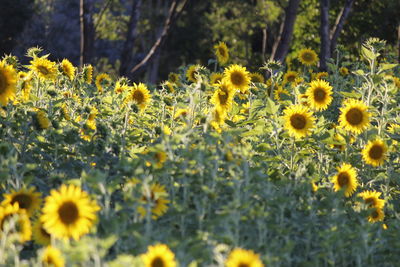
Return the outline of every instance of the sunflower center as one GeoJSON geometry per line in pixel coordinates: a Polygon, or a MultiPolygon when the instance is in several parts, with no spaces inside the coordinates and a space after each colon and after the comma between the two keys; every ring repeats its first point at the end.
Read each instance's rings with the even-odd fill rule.
{"type": "Polygon", "coordinates": [[[379,214],[377,210],[375,208],[374,210],[371,214],[371,217],[375,219],[379,217],[379,214]]]}
{"type": "Polygon", "coordinates": [[[18,195],[14,196],[11,202],[11,204],[15,204],[13,203],[18,202],[20,208],[23,209],[29,209],[32,203],[32,199],[29,195],[23,194],[16,194],[18,195]]]}
{"type": "Polygon", "coordinates": [[[42,227],[40,227],[40,233],[44,236],[48,238],[50,238],[51,237],[49,233],[42,227]]]}
{"type": "Polygon", "coordinates": [[[156,257],[156,259],[155,257],[151,263],[151,267],[164,267],[165,265],[163,259],[160,257],[156,257]]]}
{"type": "Polygon", "coordinates": [[[312,62],[314,59],[313,54],[308,52],[304,52],[306,53],[303,53],[302,57],[305,62],[312,62]]]}
{"type": "Polygon", "coordinates": [[[143,103],[144,101],[144,95],[141,91],[137,90],[135,90],[133,94],[133,97],[132,98],[139,104],[143,103]]]}
{"type": "Polygon", "coordinates": [[[190,75],[192,80],[197,81],[196,77],[198,74],[199,73],[195,70],[191,72],[190,75]]]}
{"type": "Polygon", "coordinates": [[[233,72],[231,75],[231,80],[233,84],[237,86],[241,86],[244,82],[244,78],[242,74],[243,73],[237,72],[233,72]]]}
{"type": "Polygon", "coordinates": [[[228,93],[224,91],[220,91],[218,94],[219,101],[221,105],[226,105],[228,101],[228,93]]]}
{"type": "Polygon", "coordinates": [[[325,100],[326,94],[325,90],[324,90],[321,88],[316,88],[314,91],[314,100],[317,102],[323,102],[325,100]]]}
{"type": "Polygon", "coordinates": [[[338,179],[337,178],[338,182],[338,183],[340,187],[342,187],[346,186],[349,182],[350,179],[348,173],[346,172],[341,172],[340,174],[339,172],[338,179]]]}
{"type": "Polygon", "coordinates": [[[7,80],[5,76],[1,71],[0,73],[0,94],[3,94],[5,92],[7,85],[7,80]]]}
{"type": "Polygon", "coordinates": [[[372,146],[368,153],[370,157],[371,158],[376,160],[381,158],[383,155],[383,148],[379,145],[376,145],[372,146]]]}
{"type": "Polygon", "coordinates": [[[71,201],[67,201],[60,206],[58,210],[58,214],[62,222],[67,225],[72,224],[78,219],[79,215],[79,211],[76,205],[76,204],[71,201]]]}
{"type": "Polygon", "coordinates": [[[238,267],[249,267],[251,266],[247,263],[240,262],[242,263],[239,263],[238,267]]]}
{"type": "Polygon", "coordinates": [[[296,78],[296,75],[289,75],[288,74],[287,79],[289,82],[294,82],[296,78]]]}
{"type": "Polygon", "coordinates": [[[218,49],[219,53],[222,57],[225,57],[226,56],[226,52],[224,48],[223,47],[219,47],[218,49]]]}
{"type": "Polygon", "coordinates": [[[290,117],[290,121],[292,126],[296,129],[304,129],[306,125],[306,119],[303,115],[299,114],[294,114],[294,115],[290,117]]]}
{"type": "Polygon", "coordinates": [[[370,206],[375,206],[376,205],[375,200],[374,198],[367,198],[366,200],[365,198],[365,203],[369,205],[370,206]]]}
{"type": "Polygon", "coordinates": [[[363,120],[363,115],[362,111],[361,111],[357,108],[351,108],[346,114],[346,120],[347,120],[349,124],[353,125],[357,125],[361,123],[363,120]]]}
{"type": "Polygon", "coordinates": [[[43,75],[47,75],[51,72],[44,66],[37,66],[37,68],[41,74],[42,73],[43,75]]]}

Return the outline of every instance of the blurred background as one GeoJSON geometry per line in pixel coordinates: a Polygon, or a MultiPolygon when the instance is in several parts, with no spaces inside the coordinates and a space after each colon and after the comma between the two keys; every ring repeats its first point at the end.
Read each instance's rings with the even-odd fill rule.
{"type": "Polygon", "coordinates": [[[0,0],[0,55],[14,53],[24,64],[29,59],[24,56],[28,47],[41,46],[53,61],[67,58],[75,65],[92,64],[100,71],[105,71],[112,75],[123,75],[135,81],[142,81],[155,83],[167,79],[168,73],[184,65],[197,63],[207,66],[209,59],[214,58],[213,46],[220,41],[225,41],[230,50],[231,61],[245,65],[252,71],[257,70],[269,57],[283,62],[295,56],[296,51],[306,47],[314,49],[321,57],[320,68],[324,69],[327,60],[341,50],[351,60],[357,60],[359,53],[360,43],[369,37],[377,37],[387,41],[387,58],[398,61],[400,50],[400,0],[395,0],[142,0],[0,0]]]}

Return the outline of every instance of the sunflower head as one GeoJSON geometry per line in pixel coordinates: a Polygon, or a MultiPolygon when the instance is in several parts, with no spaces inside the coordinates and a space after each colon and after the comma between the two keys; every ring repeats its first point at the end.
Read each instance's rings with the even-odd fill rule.
{"type": "Polygon", "coordinates": [[[378,222],[379,221],[383,221],[384,217],[384,213],[382,209],[376,207],[371,209],[370,214],[368,217],[368,221],[372,223],[378,222]]]}
{"type": "Polygon", "coordinates": [[[332,101],[332,88],[329,84],[329,83],[323,80],[315,80],[310,83],[310,85],[306,92],[308,102],[309,102],[310,107],[318,111],[327,109],[327,108],[330,104],[332,101]]]}
{"type": "Polygon", "coordinates": [[[85,65],[83,68],[83,78],[86,83],[90,84],[92,83],[93,75],[93,66],[91,65],[85,65]]]}
{"type": "Polygon", "coordinates": [[[1,204],[1,205],[5,205],[17,203],[19,204],[19,208],[24,210],[26,211],[28,215],[33,215],[35,211],[39,209],[40,208],[41,200],[41,193],[37,192],[36,192],[34,187],[32,187],[28,189],[24,188],[17,191],[13,190],[12,191],[11,193],[5,194],[3,195],[4,199],[1,204]]]}
{"type": "Polygon", "coordinates": [[[175,73],[171,73],[173,72],[169,73],[168,77],[168,81],[175,84],[178,84],[179,80],[179,74],[175,73]]]}
{"type": "Polygon", "coordinates": [[[13,204],[1,205],[0,208],[0,238],[2,233],[6,228],[7,223],[15,222],[14,229],[15,230],[11,230],[11,234],[16,234],[20,242],[23,243],[30,240],[32,235],[31,224],[28,216],[25,210],[19,208],[18,201],[13,204]]]}
{"type": "Polygon", "coordinates": [[[75,68],[71,62],[67,59],[63,59],[61,63],[61,69],[62,73],[66,76],[71,80],[73,80],[75,76],[75,68]]]}
{"type": "Polygon", "coordinates": [[[121,94],[123,92],[128,90],[129,88],[129,87],[126,80],[124,79],[120,79],[116,82],[115,86],[114,91],[116,94],[121,94]]]}
{"type": "Polygon", "coordinates": [[[176,267],[177,265],[174,253],[164,244],[158,244],[153,246],[149,246],[146,253],[141,255],[141,258],[143,262],[145,267],[176,267]]]}
{"type": "Polygon", "coordinates": [[[221,82],[216,85],[216,89],[211,99],[211,103],[212,103],[218,108],[222,109],[226,111],[229,111],[232,105],[233,100],[235,92],[235,90],[228,84],[224,81],[221,82]]]}
{"type": "Polygon", "coordinates": [[[298,59],[303,65],[310,66],[315,65],[318,61],[319,60],[317,55],[315,51],[311,49],[307,48],[300,50],[298,54],[298,59]]]}
{"type": "Polygon", "coordinates": [[[252,73],[250,74],[250,78],[251,82],[256,83],[264,83],[264,76],[261,74],[257,72],[252,73]]]}
{"type": "Polygon", "coordinates": [[[212,73],[210,77],[210,83],[211,85],[215,85],[222,81],[223,77],[223,74],[218,72],[214,73],[212,73]]]}
{"type": "Polygon", "coordinates": [[[245,69],[247,68],[235,64],[230,66],[224,70],[224,76],[223,80],[231,87],[239,90],[243,93],[247,92],[250,82],[250,73],[245,69]]]}
{"type": "Polygon", "coordinates": [[[174,119],[178,119],[185,118],[188,116],[189,112],[190,111],[186,108],[178,108],[175,113],[174,115],[174,119]]]}
{"type": "MultiPolygon", "coordinates": [[[[168,194],[166,190],[165,191],[165,186],[155,183],[148,188],[144,187],[143,195],[142,196],[141,201],[143,205],[138,207],[138,211],[143,218],[147,214],[146,210],[144,206],[149,203],[150,203],[152,207],[151,210],[153,219],[156,219],[165,214],[168,209],[168,204],[170,201],[166,198],[168,198],[168,194]]],[[[159,154],[158,156],[160,161],[164,159],[165,162],[166,158],[166,154],[159,154]]]]}
{"type": "Polygon", "coordinates": [[[367,190],[358,194],[359,197],[363,198],[364,201],[366,205],[371,208],[378,208],[382,209],[384,207],[385,201],[385,200],[378,198],[381,196],[381,192],[378,192],[373,190],[371,191],[367,190]]]}
{"type": "Polygon", "coordinates": [[[387,146],[381,139],[377,139],[373,141],[369,141],[365,147],[362,151],[362,155],[363,159],[366,163],[371,165],[375,167],[379,166],[383,164],[387,156],[387,152],[388,150],[387,146]]]}
{"type": "Polygon", "coordinates": [[[227,45],[223,42],[219,42],[218,44],[214,46],[215,52],[215,54],[219,63],[222,65],[225,65],[229,59],[229,51],[227,45]]]}
{"type": "Polygon", "coordinates": [[[368,106],[363,102],[359,100],[352,99],[344,101],[343,105],[340,109],[341,113],[339,117],[340,126],[346,130],[355,134],[359,134],[369,127],[370,121],[370,113],[366,110],[368,110],[368,106]]]}
{"type": "Polygon", "coordinates": [[[282,88],[282,86],[278,86],[274,91],[274,96],[275,100],[280,101],[282,101],[284,97],[289,97],[290,95],[290,94],[287,90],[282,88]]]}
{"type": "Polygon", "coordinates": [[[130,90],[130,92],[127,97],[125,101],[126,102],[132,102],[136,103],[139,107],[141,111],[143,111],[151,101],[151,96],[149,91],[146,85],[142,83],[138,84],[134,83],[130,90]]]}
{"type": "Polygon", "coordinates": [[[196,83],[198,79],[199,74],[200,76],[199,70],[203,69],[201,68],[203,67],[197,64],[196,65],[192,65],[188,68],[186,72],[186,76],[188,80],[194,83],[196,83]]]}
{"type": "Polygon", "coordinates": [[[16,91],[17,76],[17,73],[14,68],[10,65],[7,65],[4,60],[0,62],[0,104],[4,106],[6,106],[11,99],[12,101],[15,97],[16,91]]]}
{"type": "Polygon", "coordinates": [[[102,93],[104,89],[103,85],[104,86],[109,86],[111,83],[111,79],[109,75],[105,73],[100,73],[102,74],[97,75],[95,84],[98,90],[98,92],[102,93]]]}
{"type": "Polygon", "coordinates": [[[349,164],[345,163],[343,163],[340,167],[336,168],[338,169],[338,173],[332,178],[332,181],[334,185],[334,189],[335,191],[344,190],[344,194],[346,197],[350,197],[354,192],[358,186],[357,173],[356,169],[349,164]]]}
{"type": "Polygon", "coordinates": [[[315,76],[315,80],[326,80],[327,77],[328,79],[329,74],[326,72],[318,72],[315,76]]]}
{"type": "Polygon", "coordinates": [[[36,112],[36,116],[35,118],[37,123],[38,129],[43,130],[48,128],[52,125],[51,122],[48,117],[45,111],[41,110],[39,110],[36,112]]]}
{"type": "Polygon", "coordinates": [[[341,67],[339,70],[339,72],[342,76],[346,76],[350,73],[349,72],[348,68],[344,67],[341,67]]]}
{"type": "Polygon", "coordinates": [[[300,76],[299,75],[296,71],[287,71],[284,75],[283,79],[283,83],[285,84],[290,83],[290,84],[295,83],[296,79],[300,76]]]}
{"type": "Polygon", "coordinates": [[[315,119],[311,111],[308,110],[308,108],[302,105],[293,105],[288,107],[284,111],[284,119],[285,123],[284,128],[288,131],[289,135],[293,136],[296,138],[302,138],[307,136],[311,134],[311,131],[314,126],[315,119]]]}
{"type": "Polygon", "coordinates": [[[31,61],[30,62],[31,64],[29,68],[41,78],[47,80],[53,80],[56,78],[57,74],[57,68],[56,63],[51,61],[44,57],[36,57],[31,61]]]}
{"type": "Polygon", "coordinates": [[[33,226],[32,233],[33,239],[37,244],[42,245],[49,245],[51,241],[51,236],[43,227],[43,223],[38,219],[37,219],[33,226]]]}
{"type": "Polygon", "coordinates": [[[41,256],[41,261],[44,266],[63,267],[65,266],[65,261],[63,256],[62,255],[60,250],[55,247],[51,246],[48,246],[42,251],[41,256]]]}
{"type": "Polygon", "coordinates": [[[257,254],[250,250],[246,250],[239,248],[235,248],[235,249],[231,251],[227,258],[225,262],[225,266],[228,267],[262,267],[264,266],[258,254],[257,254]]]}

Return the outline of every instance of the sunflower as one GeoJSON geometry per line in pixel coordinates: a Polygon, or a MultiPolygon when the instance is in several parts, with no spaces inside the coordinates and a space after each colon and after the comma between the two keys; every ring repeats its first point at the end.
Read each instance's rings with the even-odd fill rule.
{"type": "Polygon", "coordinates": [[[51,122],[47,116],[46,112],[42,111],[44,110],[38,110],[36,114],[36,118],[37,124],[39,129],[46,129],[50,127],[51,126],[51,122]]]}
{"type": "Polygon", "coordinates": [[[44,206],[42,210],[43,214],[40,219],[43,224],[43,228],[50,234],[57,238],[67,239],[71,237],[77,240],[83,235],[89,232],[96,218],[96,212],[100,209],[96,202],[91,200],[88,194],[80,188],[73,185],[62,185],[58,191],[53,189],[50,195],[46,198],[44,206]]]}
{"type": "Polygon", "coordinates": [[[282,99],[284,96],[289,97],[290,95],[290,94],[287,90],[282,88],[282,86],[278,86],[277,89],[274,90],[274,96],[275,100],[280,101],[282,101],[282,99]]]}
{"type": "Polygon", "coordinates": [[[235,92],[235,90],[231,87],[224,81],[215,86],[217,87],[217,88],[211,98],[211,103],[213,103],[216,107],[221,109],[227,112],[231,109],[235,92]]]}
{"type": "Polygon", "coordinates": [[[219,63],[222,65],[225,65],[229,59],[229,51],[226,44],[223,42],[219,42],[218,44],[214,46],[215,52],[215,54],[219,63]]]}
{"type": "Polygon", "coordinates": [[[178,84],[179,80],[179,74],[175,73],[171,73],[173,72],[169,73],[168,77],[168,81],[175,84],[178,84]]]}
{"type": "Polygon", "coordinates": [[[384,217],[384,213],[382,209],[380,208],[376,208],[376,207],[372,209],[370,215],[368,217],[368,221],[372,223],[378,222],[379,221],[383,221],[384,217]]]}
{"type": "Polygon", "coordinates": [[[215,85],[222,81],[223,77],[223,74],[218,72],[214,73],[212,73],[210,77],[210,83],[211,85],[215,85]]]}
{"type": "Polygon", "coordinates": [[[10,65],[6,65],[5,61],[3,60],[4,61],[0,61],[0,104],[4,106],[6,106],[10,100],[13,100],[15,96],[16,90],[17,77],[17,73],[14,68],[10,65]]]}
{"type": "Polygon", "coordinates": [[[96,81],[95,83],[98,90],[98,92],[102,93],[103,91],[103,85],[109,85],[111,83],[111,79],[109,75],[105,73],[102,73],[96,76],[96,81]]]}
{"type": "Polygon", "coordinates": [[[17,234],[20,242],[23,243],[30,240],[32,235],[31,224],[29,218],[24,209],[19,208],[18,201],[13,204],[9,204],[0,206],[0,237],[5,228],[6,223],[10,222],[13,217],[16,216],[15,227],[16,232],[11,232],[17,234]]]}
{"type": "Polygon", "coordinates": [[[91,65],[85,65],[83,68],[83,78],[86,83],[90,84],[92,83],[93,75],[93,66],[91,65]]]}
{"type": "Polygon", "coordinates": [[[332,85],[331,87],[327,81],[321,80],[318,79],[311,82],[306,92],[307,97],[310,107],[318,111],[325,110],[329,106],[332,101],[332,85]]]}
{"type": "Polygon", "coordinates": [[[362,197],[365,203],[366,204],[370,207],[372,208],[372,207],[381,209],[384,207],[385,201],[385,200],[378,198],[381,196],[381,192],[373,191],[366,190],[358,194],[359,197],[362,197]]]}
{"type": "Polygon", "coordinates": [[[160,85],[164,88],[162,89],[166,89],[169,93],[173,93],[175,92],[175,88],[173,88],[177,85],[176,84],[169,81],[165,81],[160,85]]]}
{"type": "Polygon", "coordinates": [[[257,254],[250,250],[246,250],[239,248],[235,248],[229,255],[225,262],[225,266],[228,267],[262,267],[264,266],[258,254],[257,254]]]}
{"type": "Polygon", "coordinates": [[[358,186],[357,173],[356,169],[349,164],[345,163],[344,163],[339,167],[337,168],[338,172],[332,179],[332,181],[334,185],[334,191],[336,192],[343,189],[344,190],[344,194],[346,197],[350,197],[354,192],[358,186]]]}
{"type": "Polygon", "coordinates": [[[37,244],[42,245],[49,245],[51,241],[51,236],[43,227],[43,226],[42,222],[38,219],[37,219],[33,226],[32,233],[33,239],[37,244]]]}
{"type": "Polygon", "coordinates": [[[238,89],[243,93],[244,93],[248,90],[250,81],[250,74],[246,69],[246,68],[236,64],[230,66],[224,70],[224,76],[223,80],[232,87],[236,89],[238,89]]]}
{"type": "Polygon", "coordinates": [[[61,112],[65,120],[70,121],[68,120],[72,120],[71,119],[70,113],[66,104],[63,104],[61,108],[61,112]]]}
{"type": "Polygon", "coordinates": [[[339,72],[342,76],[346,76],[350,73],[349,72],[348,68],[344,67],[341,67],[339,70],[339,72]]]}
{"type": "Polygon", "coordinates": [[[145,109],[150,102],[151,101],[151,97],[150,93],[145,84],[141,83],[138,84],[134,83],[125,101],[125,102],[129,102],[131,101],[136,103],[142,111],[145,109]]]}
{"type": "Polygon", "coordinates": [[[386,145],[382,140],[378,139],[377,139],[373,141],[369,141],[365,147],[362,151],[362,155],[363,159],[366,163],[371,165],[375,167],[379,166],[383,164],[385,159],[387,156],[386,154],[388,149],[386,145]]]}
{"type": "Polygon", "coordinates": [[[188,116],[189,112],[190,111],[186,108],[180,108],[176,110],[174,117],[174,119],[180,118],[184,118],[188,116]]]}
{"type": "Polygon", "coordinates": [[[252,74],[251,72],[250,77],[251,82],[256,83],[264,83],[264,79],[263,75],[257,72],[253,73],[252,74]]]}
{"type": "Polygon", "coordinates": [[[365,129],[369,127],[369,121],[370,113],[366,110],[368,110],[368,106],[363,102],[359,100],[352,99],[344,101],[344,106],[340,108],[341,113],[339,117],[340,126],[346,130],[356,134],[362,133],[365,129]]]}
{"type": "Polygon", "coordinates": [[[2,207],[9,204],[13,204],[17,202],[19,204],[19,208],[25,210],[29,216],[33,215],[35,211],[39,209],[40,208],[41,200],[41,193],[37,192],[35,192],[35,188],[34,187],[30,187],[29,189],[24,188],[19,190],[19,191],[12,190],[12,192],[8,194],[3,195],[4,199],[1,203],[2,207]]]}
{"type": "Polygon", "coordinates": [[[307,48],[300,50],[298,54],[298,60],[304,65],[308,66],[315,65],[318,61],[319,60],[317,55],[316,52],[311,49],[307,48]]]}
{"type": "Polygon", "coordinates": [[[61,267],[65,266],[65,262],[64,258],[61,253],[58,249],[52,246],[47,246],[43,251],[41,255],[41,261],[43,265],[43,266],[50,267],[61,267]]]}
{"type": "Polygon", "coordinates": [[[120,80],[118,80],[115,85],[114,92],[118,94],[122,93],[123,92],[128,90],[129,88],[129,86],[124,82],[120,80]]]}
{"type": "Polygon", "coordinates": [[[201,68],[201,66],[197,64],[196,65],[192,65],[188,68],[186,72],[186,76],[188,80],[194,83],[196,83],[198,78],[197,76],[199,75],[199,71],[201,68]]]}
{"type": "Polygon", "coordinates": [[[141,258],[143,262],[145,267],[176,267],[177,265],[174,253],[169,249],[167,245],[163,244],[158,244],[153,246],[149,246],[147,250],[147,253],[141,255],[141,258]]]}
{"type": "Polygon", "coordinates": [[[284,128],[289,131],[289,135],[293,136],[296,138],[301,138],[311,134],[311,130],[314,126],[315,119],[311,111],[307,107],[300,105],[294,105],[287,107],[284,111],[284,119],[285,123],[284,128]]]}
{"type": "Polygon", "coordinates": [[[49,60],[43,57],[35,57],[31,62],[30,60],[31,65],[28,67],[41,78],[45,79],[46,80],[53,80],[56,78],[57,74],[57,70],[56,63],[49,60]]]}
{"type": "Polygon", "coordinates": [[[327,72],[318,72],[315,76],[315,80],[325,80],[329,76],[327,72]]]}
{"type": "Polygon", "coordinates": [[[291,83],[295,83],[296,79],[297,79],[299,74],[295,71],[287,71],[284,75],[283,80],[283,84],[291,83]]]}
{"type": "Polygon", "coordinates": [[[155,183],[150,186],[149,191],[149,192],[144,191],[142,196],[141,201],[142,206],[138,206],[138,211],[143,218],[146,214],[146,210],[144,206],[145,205],[149,203],[150,203],[152,207],[151,206],[152,218],[156,219],[164,214],[168,210],[168,206],[167,205],[170,201],[166,198],[168,198],[168,194],[165,189],[165,186],[155,183]]]}
{"type": "Polygon", "coordinates": [[[73,80],[75,76],[75,68],[72,64],[68,59],[63,59],[61,63],[61,67],[62,73],[66,76],[71,80],[73,80]]]}

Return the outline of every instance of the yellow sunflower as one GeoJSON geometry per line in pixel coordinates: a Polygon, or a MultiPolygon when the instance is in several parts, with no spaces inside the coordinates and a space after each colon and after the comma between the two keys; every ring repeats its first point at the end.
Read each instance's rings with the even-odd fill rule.
{"type": "Polygon", "coordinates": [[[179,74],[175,73],[171,73],[173,72],[169,73],[168,77],[168,81],[175,84],[178,84],[179,80],[179,74]]]}
{"type": "Polygon", "coordinates": [[[156,219],[164,214],[165,214],[168,209],[167,205],[170,201],[166,198],[168,198],[168,194],[165,189],[165,186],[155,183],[150,186],[149,191],[149,192],[144,191],[142,196],[141,201],[142,206],[138,206],[138,211],[141,215],[143,217],[147,216],[146,215],[146,210],[145,205],[149,203],[150,203],[151,207],[152,217],[154,219],[156,219]]]}
{"type": "Polygon", "coordinates": [[[217,83],[216,89],[212,97],[211,98],[211,103],[213,103],[217,109],[218,108],[219,108],[227,112],[231,109],[234,97],[235,91],[232,87],[231,87],[224,81],[218,84],[217,83]]]}
{"type": "Polygon", "coordinates": [[[88,194],[80,188],[73,185],[62,185],[58,191],[53,189],[51,192],[50,196],[46,197],[45,203],[42,210],[43,214],[40,218],[44,228],[47,232],[57,238],[67,239],[72,237],[77,241],[82,235],[87,234],[97,218],[96,213],[100,208],[95,201],[91,200],[88,194]]]}
{"type": "Polygon", "coordinates": [[[355,134],[359,134],[369,127],[370,121],[370,113],[366,110],[368,110],[368,106],[363,102],[359,100],[352,99],[344,101],[344,106],[340,108],[341,113],[339,117],[340,126],[346,130],[355,134]]]}
{"type": "Polygon", "coordinates": [[[32,230],[32,235],[33,239],[37,244],[42,245],[49,245],[51,242],[51,236],[43,227],[43,226],[42,222],[38,219],[37,219],[34,224],[32,230]]]}
{"type": "Polygon", "coordinates": [[[151,96],[149,91],[146,85],[142,83],[138,84],[134,83],[125,101],[126,102],[133,102],[137,104],[142,111],[147,107],[151,100],[151,96]]]}
{"type": "Polygon", "coordinates": [[[83,68],[83,78],[86,83],[90,84],[92,83],[93,75],[93,66],[91,65],[85,65],[83,68]]]}
{"type": "Polygon", "coordinates": [[[336,192],[340,190],[344,190],[344,194],[346,197],[350,197],[355,191],[358,186],[357,173],[356,169],[349,164],[345,163],[344,163],[339,167],[337,168],[338,172],[332,179],[332,183],[334,184],[334,191],[336,192]]]}
{"type": "Polygon", "coordinates": [[[327,72],[318,72],[315,76],[314,80],[325,80],[329,76],[327,72]]]}
{"type": "Polygon", "coordinates": [[[282,86],[278,86],[277,89],[274,90],[274,96],[275,100],[280,101],[282,101],[282,98],[285,96],[290,96],[290,94],[287,90],[282,88],[282,86]]]}
{"type": "Polygon", "coordinates": [[[66,76],[71,80],[73,80],[75,76],[75,68],[71,62],[67,59],[63,59],[61,63],[61,65],[62,73],[66,76]]]}
{"type": "Polygon", "coordinates": [[[250,250],[246,250],[239,248],[235,248],[229,255],[226,260],[225,262],[225,266],[228,267],[262,267],[264,266],[258,254],[257,254],[250,250]]]}
{"type": "Polygon", "coordinates": [[[211,85],[215,85],[222,81],[223,77],[223,74],[218,72],[214,73],[212,73],[210,77],[210,83],[211,85]]]}
{"type": "Polygon", "coordinates": [[[174,117],[174,119],[181,118],[186,118],[188,116],[189,112],[190,111],[186,108],[180,108],[176,110],[174,117]]]}
{"type": "Polygon", "coordinates": [[[219,42],[218,44],[214,46],[215,52],[215,54],[219,63],[222,65],[225,65],[229,59],[229,51],[227,45],[223,42],[219,42]]]}
{"type": "Polygon", "coordinates": [[[158,244],[153,246],[149,246],[147,250],[147,253],[141,255],[141,258],[143,262],[145,267],[175,267],[177,266],[177,262],[176,262],[174,253],[169,249],[167,245],[163,244],[158,244]]]}
{"type": "Polygon", "coordinates": [[[42,252],[41,257],[41,261],[44,267],[63,267],[65,266],[65,262],[64,257],[63,258],[61,251],[56,248],[52,246],[47,246],[42,252]]]}
{"type": "Polygon", "coordinates": [[[343,76],[347,76],[349,74],[349,70],[345,67],[341,67],[339,70],[339,73],[343,76]]]}
{"type": "Polygon", "coordinates": [[[34,187],[30,187],[29,189],[24,188],[19,190],[19,191],[12,190],[11,193],[3,195],[4,199],[1,203],[2,207],[3,206],[10,204],[18,203],[20,209],[24,209],[27,213],[30,216],[34,214],[34,212],[40,208],[41,200],[41,193],[37,192],[36,192],[34,187]]]}
{"type": "Polygon", "coordinates": [[[160,85],[170,93],[174,93],[175,92],[175,88],[176,84],[169,81],[165,81],[160,85]]]}
{"type": "Polygon", "coordinates": [[[386,145],[382,140],[378,139],[377,139],[373,141],[369,141],[365,147],[362,151],[362,155],[363,159],[366,163],[371,165],[375,167],[379,166],[383,164],[387,156],[387,151],[388,149],[386,145]]]}
{"type": "Polygon", "coordinates": [[[5,228],[6,223],[13,222],[12,218],[16,218],[16,224],[14,229],[17,232],[11,232],[18,235],[19,242],[23,243],[30,240],[32,235],[31,224],[28,216],[25,210],[19,208],[18,201],[13,204],[9,204],[0,206],[0,237],[5,228]]]}
{"type": "Polygon", "coordinates": [[[315,65],[318,61],[319,60],[317,55],[316,52],[311,49],[307,48],[300,50],[298,54],[298,59],[303,65],[310,66],[315,65]]]}
{"type": "Polygon", "coordinates": [[[381,196],[381,192],[378,192],[373,190],[371,191],[367,190],[358,194],[359,197],[362,197],[366,205],[367,204],[369,207],[373,208],[372,207],[381,209],[384,207],[385,201],[384,199],[380,199],[379,197],[381,196]]]}
{"type": "Polygon", "coordinates": [[[46,129],[50,127],[51,126],[51,122],[48,117],[45,111],[41,110],[38,110],[36,114],[36,118],[38,125],[39,129],[46,129]]]}
{"type": "Polygon", "coordinates": [[[248,90],[250,82],[250,74],[246,69],[246,68],[236,64],[230,66],[224,70],[224,76],[223,80],[232,87],[239,90],[243,93],[244,93],[248,90]]]}
{"type": "Polygon", "coordinates": [[[297,79],[299,74],[295,71],[287,71],[284,75],[283,80],[283,84],[291,83],[295,83],[296,79],[297,79]]]}
{"type": "Polygon", "coordinates": [[[104,89],[103,86],[106,85],[110,85],[111,81],[111,79],[109,75],[105,73],[100,73],[102,74],[97,75],[95,84],[99,92],[102,93],[104,89]]]}
{"type": "Polygon", "coordinates": [[[199,71],[201,68],[201,66],[197,64],[196,65],[192,65],[188,68],[186,72],[186,76],[188,80],[194,83],[196,83],[198,78],[199,72],[199,71]]]}
{"type": "Polygon", "coordinates": [[[332,101],[332,86],[329,85],[329,83],[323,80],[315,80],[310,83],[310,85],[306,92],[307,98],[309,102],[310,107],[318,111],[325,110],[329,106],[332,101]]]}
{"type": "Polygon", "coordinates": [[[119,94],[129,89],[129,86],[124,82],[120,80],[118,80],[115,85],[114,92],[118,94],[119,94]]]}
{"type": "Polygon", "coordinates": [[[57,68],[56,63],[49,60],[43,57],[36,57],[31,61],[29,62],[32,64],[28,67],[41,78],[45,79],[46,80],[53,80],[56,78],[57,74],[57,68]]]}
{"type": "Polygon", "coordinates": [[[251,82],[256,83],[264,83],[264,79],[263,75],[257,72],[253,73],[252,74],[251,72],[250,77],[251,82]]]}
{"type": "Polygon", "coordinates": [[[371,211],[370,216],[369,214],[368,220],[369,222],[374,223],[379,221],[383,221],[384,217],[384,213],[382,209],[378,208],[373,208],[371,211]]]}
{"type": "Polygon", "coordinates": [[[289,135],[293,136],[296,138],[301,138],[311,134],[311,130],[314,126],[315,119],[311,111],[306,107],[302,105],[293,105],[288,107],[284,111],[284,119],[285,123],[284,128],[288,131],[289,135]]]}
{"type": "Polygon", "coordinates": [[[5,61],[0,61],[0,104],[4,106],[6,106],[11,99],[12,101],[15,97],[16,91],[17,76],[17,73],[14,68],[10,65],[6,65],[5,61]]]}

